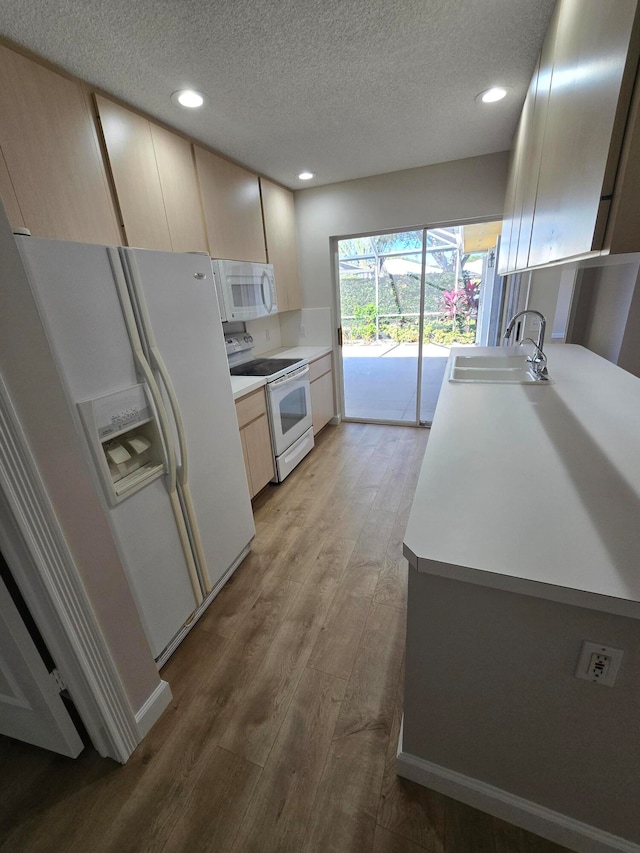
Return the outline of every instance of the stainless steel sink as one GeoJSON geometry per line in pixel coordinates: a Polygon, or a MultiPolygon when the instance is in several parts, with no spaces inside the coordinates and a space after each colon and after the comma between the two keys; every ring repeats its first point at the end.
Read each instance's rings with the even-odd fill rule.
{"type": "Polygon", "coordinates": [[[452,360],[449,377],[449,381],[461,383],[534,384],[550,384],[551,380],[539,378],[533,371],[527,356],[523,355],[469,356],[455,356],[452,360]]]}

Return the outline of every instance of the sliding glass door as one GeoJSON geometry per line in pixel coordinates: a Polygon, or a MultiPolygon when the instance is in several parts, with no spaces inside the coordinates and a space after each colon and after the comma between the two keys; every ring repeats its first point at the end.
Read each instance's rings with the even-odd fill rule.
{"type": "Polygon", "coordinates": [[[352,419],[415,422],[418,369],[419,362],[418,351],[423,234],[422,230],[338,241],[345,416],[352,419]]]}
{"type": "Polygon", "coordinates": [[[419,424],[431,424],[451,345],[474,346],[478,332],[478,317],[482,302],[482,286],[491,250],[471,238],[473,228],[482,230],[484,243],[494,243],[499,222],[477,226],[455,226],[342,239],[338,241],[338,276],[345,419],[373,422],[419,424]]]}

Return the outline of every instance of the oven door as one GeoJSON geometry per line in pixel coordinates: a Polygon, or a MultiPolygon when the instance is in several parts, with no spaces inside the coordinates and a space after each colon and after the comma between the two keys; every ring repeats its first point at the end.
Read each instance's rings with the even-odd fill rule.
{"type": "Polygon", "coordinates": [[[283,453],[305,432],[312,426],[310,383],[309,376],[309,366],[305,365],[268,384],[267,385],[274,455],[278,456],[283,453]]]}

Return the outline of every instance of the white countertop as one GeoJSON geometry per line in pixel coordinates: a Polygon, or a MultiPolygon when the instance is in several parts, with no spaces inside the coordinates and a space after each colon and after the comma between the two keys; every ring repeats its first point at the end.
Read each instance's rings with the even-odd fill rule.
{"type": "MultiPolygon", "coordinates": [[[[311,361],[316,359],[327,353],[331,352],[331,346],[321,347],[318,346],[314,347],[283,347],[261,354],[255,357],[270,357],[307,359],[311,361]]],[[[235,401],[266,384],[264,377],[251,377],[231,376],[231,384],[235,401]]]]}
{"type": "Polygon", "coordinates": [[[302,359],[304,358],[312,361],[332,351],[332,347],[329,345],[325,346],[310,346],[282,347],[267,353],[263,353],[260,357],[296,358],[302,359]]]}
{"type": "MultiPolygon", "coordinates": [[[[581,347],[572,345],[545,346],[552,385],[455,384],[445,378],[426,452],[405,537],[405,556],[418,570],[469,582],[634,617],[640,619],[640,380],[581,347]]],[[[477,348],[475,354],[490,354],[506,350],[477,348]]]]}
{"type": "Polygon", "coordinates": [[[231,384],[234,401],[264,386],[266,382],[264,377],[255,377],[251,376],[247,377],[241,376],[235,376],[231,375],[231,384]]]}

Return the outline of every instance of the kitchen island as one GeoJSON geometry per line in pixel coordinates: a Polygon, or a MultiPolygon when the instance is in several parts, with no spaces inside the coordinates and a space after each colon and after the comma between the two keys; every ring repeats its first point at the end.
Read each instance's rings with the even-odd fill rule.
{"type": "MultiPolygon", "coordinates": [[[[398,759],[399,774],[579,850],[639,850],[640,836],[640,550],[640,380],[577,345],[548,346],[550,384],[516,385],[444,382],[405,537],[405,555],[410,563],[404,720],[398,759]],[[574,677],[584,640],[625,651],[613,688],[574,677]]],[[[478,356],[506,350],[477,349],[478,356]]]]}

